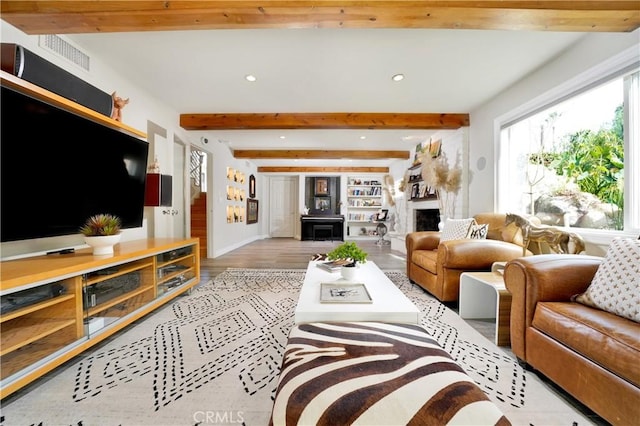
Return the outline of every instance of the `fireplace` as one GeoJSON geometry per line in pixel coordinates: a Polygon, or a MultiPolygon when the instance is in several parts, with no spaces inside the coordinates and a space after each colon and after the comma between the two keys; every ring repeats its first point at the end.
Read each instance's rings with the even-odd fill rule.
{"type": "Polygon", "coordinates": [[[414,227],[414,231],[438,231],[438,224],[440,221],[439,209],[414,209],[415,214],[414,227]]]}

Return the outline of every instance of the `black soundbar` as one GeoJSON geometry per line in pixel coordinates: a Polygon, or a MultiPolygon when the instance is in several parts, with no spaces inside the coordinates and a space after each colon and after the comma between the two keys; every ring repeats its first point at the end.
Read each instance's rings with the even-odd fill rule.
{"type": "Polygon", "coordinates": [[[11,43],[2,43],[0,52],[1,62],[1,69],[6,72],[25,80],[102,114],[111,117],[113,102],[111,95],[103,91],[19,45],[11,43]]]}

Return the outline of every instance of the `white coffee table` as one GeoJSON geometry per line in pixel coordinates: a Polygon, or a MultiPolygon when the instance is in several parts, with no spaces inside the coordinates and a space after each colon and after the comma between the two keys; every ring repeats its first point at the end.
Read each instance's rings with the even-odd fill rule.
{"type": "Polygon", "coordinates": [[[512,296],[506,288],[502,274],[494,270],[494,272],[465,272],[460,275],[459,316],[464,319],[474,319],[495,318],[495,344],[499,346],[510,346],[510,316],[512,296]]]}
{"type": "Polygon", "coordinates": [[[294,320],[296,324],[323,321],[371,321],[419,324],[420,316],[420,311],[404,294],[372,261],[368,261],[358,267],[356,278],[353,282],[364,283],[372,299],[372,303],[320,303],[320,283],[347,282],[341,278],[340,272],[331,273],[318,268],[315,261],[311,261],[308,266],[295,311],[294,320]]]}

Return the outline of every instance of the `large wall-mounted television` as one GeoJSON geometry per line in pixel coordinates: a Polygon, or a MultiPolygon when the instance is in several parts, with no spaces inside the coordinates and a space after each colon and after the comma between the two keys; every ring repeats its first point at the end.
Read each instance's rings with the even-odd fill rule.
{"type": "Polygon", "coordinates": [[[0,159],[0,198],[0,241],[5,242],[78,234],[80,227],[89,216],[101,213],[117,214],[122,220],[123,228],[142,227],[148,151],[148,143],[128,134],[79,116],[71,112],[3,86],[1,90],[0,159]]]}

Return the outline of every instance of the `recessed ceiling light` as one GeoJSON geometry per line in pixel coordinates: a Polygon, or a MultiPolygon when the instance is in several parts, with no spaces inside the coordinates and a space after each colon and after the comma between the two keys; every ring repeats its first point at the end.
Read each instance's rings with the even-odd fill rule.
{"type": "Polygon", "coordinates": [[[361,141],[362,140],[366,139],[366,136],[362,135],[363,136],[360,136],[361,141]]]}
{"type": "Polygon", "coordinates": [[[283,134],[282,136],[281,134],[280,139],[286,139],[286,138],[283,134]]]}
{"type": "Polygon", "coordinates": [[[253,75],[249,74],[245,76],[245,79],[250,82],[254,82],[258,79],[253,75]]]}
{"type": "Polygon", "coordinates": [[[404,74],[399,73],[392,76],[392,80],[396,82],[400,81],[404,79],[404,74]]]}

